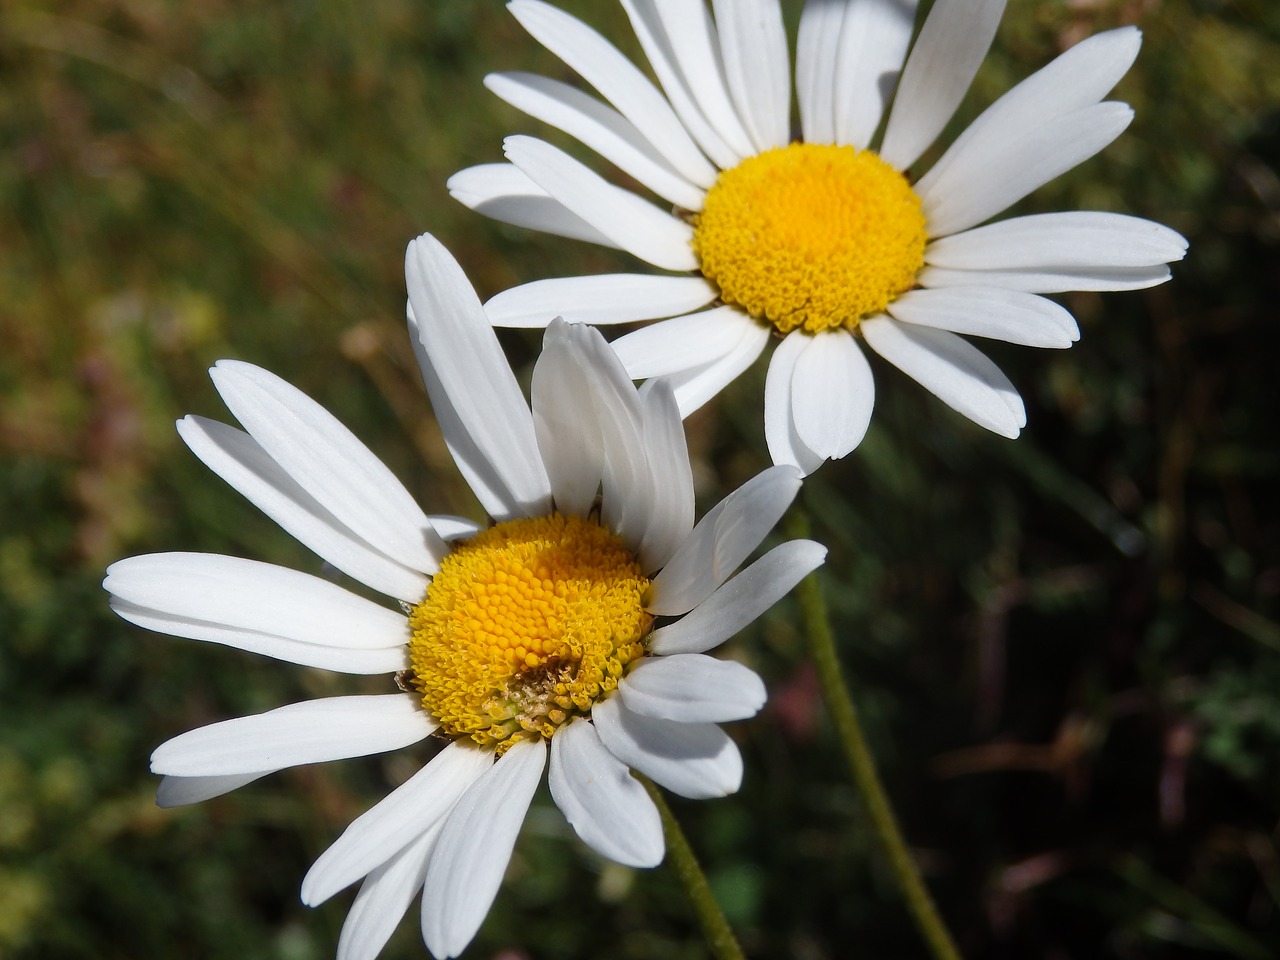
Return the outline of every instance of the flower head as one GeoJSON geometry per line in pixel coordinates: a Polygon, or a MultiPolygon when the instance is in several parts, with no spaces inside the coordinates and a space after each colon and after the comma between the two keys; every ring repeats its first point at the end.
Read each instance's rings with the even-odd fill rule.
{"type": "Polygon", "coordinates": [[[691,472],[680,419],[670,387],[656,380],[637,391],[596,330],[559,321],[549,325],[527,405],[480,304],[457,264],[431,236],[411,243],[407,259],[411,329],[430,396],[448,447],[493,522],[485,529],[459,518],[427,516],[381,462],[322,407],[271,373],[246,363],[221,360],[211,371],[216,387],[245,430],[190,415],[178,423],[180,435],[201,460],[328,564],[401,604],[394,610],[313,575],[235,557],[178,552],[137,557],[112,564],[104,584],[119,615],[150,629],[345,673],[396,676],[401,692],[311,700],[193,730],[160,746],[151,757],[163,806],[215,797],[284,767],[402,749],[432,735],[449,742],[420,771],[351,824],[303,879],[302,898],[313,906],[363,878],[338,946],[343,960],[375,957],[420,889],[424,940],[436,957],[454,956],[470,942],[492,904],[532,796],[549,761],[550,794],[582,840],[604,856],[637,868],[656,865],[665,851],[658,811],[630,769],[683,796],[703,799],[736,792],[742,775],[741,755],[718,723],[753,716],[766,700],[763,683],[748,667],[705,654],[758,616],[823,560],[825,550],[809,540],[785,542],[731,578],[793,499],[801,478],[793,467],[771,467],[726,498],[695,526],[691,472]]]}
{"type": "Polygon", "coordinates": [[[857,447],[870,423],[875,387],[860,341],[975,423],[1012,438],[1025,426],[1025,407],[1011,382],[962,334],[1039,347],[1068,348],[1080,335],[1071,314],[1043,295],[1071,290],[1134,290],[1163,282],[1187,245],[1178,234],[1154,222],[1107,212],[1068,212],[1019,217],[981,226],[1033,190],[1099,152],[1125,129],[1133,114],[1126,105],[1102,100],[1134,61],[1142,38],[1136,28],[1113,30],[1083,41],[998,99],[918,178],[912,169],[949,121],[984,57],[1003,11],[1004,0],[937,0],[912,46],[915,3],[910,0],[808,0],[801,17],[794,69],[802,138],[791,143],[789,53],[778,0],[714,0],[711,12],[701,0],[621,0],[660,87],[589,26],[540,0],[513,0],[509,9],[529,32],[598,91],[603,102],[568,84],[524,73],[492,74],[486,84],[510,104],[580,140],[675,210],[665,209],[607,181],[562,151],[530,136],[506,140],[507,163],[469,168],[450,179],[450,191],[466,205],[507,222],[622,249],[657,268],[689,276],[627,274],[538,281],[504,292],[485,305],[496,324],[540,327],[554,314],[596,324],[661,320],[613,342],[631,377],[667,376],[685,416],[712,397],[778,339],[765,382],[765,433],[772,458],[808,471],[857,447]]]}

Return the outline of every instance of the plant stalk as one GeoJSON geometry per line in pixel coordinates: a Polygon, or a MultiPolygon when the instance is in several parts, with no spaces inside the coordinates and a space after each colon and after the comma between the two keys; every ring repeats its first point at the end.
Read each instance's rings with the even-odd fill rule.
{"type": "MultiPolygon", "coordinates": [[[[924,883],[908,849],[864,736],[853,700],[840,668],[832,629],[819,578],[820,570],[807,576],[796,588],[809,648],[820,683],[825,703],[874,832],[918,929],[936,960],[961,960],[961,956],[924,883]]],[[[810,530],[808,518],[798,511],[792,514],[789,534],[794,537],[807,537],[810,530]]]]}
{"type": "Polygon", "coordinates": [[[678,877],[693,906],[706,941],[713,955],[719,960],[745,960],[742,950],[712,892],[700,865],[683,831],[666,801],[661,789],[646,778],[637,774],[637,778],[644,785],[660,814],[667,846],[668,862],[678,877]]]}

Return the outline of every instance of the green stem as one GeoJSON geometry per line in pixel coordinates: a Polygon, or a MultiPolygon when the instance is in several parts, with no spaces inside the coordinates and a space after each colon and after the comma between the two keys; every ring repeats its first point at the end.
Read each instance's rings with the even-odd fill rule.
{"type": "Polygon", "coordinates": [[[1149,896],[1163,909],[1186,922],[1205,937],[1215,941],[1233,956],[1247,960],[1274,960],[1276,953],[1210,904],[1183,887],[1167,879],[1137,857],[1130,855],[1123,858],[1116,867],[1120,875],[1136,888],[1149,896]]]}
{"type": "MultiPolygon", "coordinates": [[[[936,960],[960,960],[960,955],[911,857],[864,736],[851,695],[841,673],[833,633],[818,577],[818,570],[804,579],[797,589],[809,647],[828,711],[877,838],[919,930],[936,960]]],[[[789,534],[795,538],[809,535],[809,520],[799,510],[791,515],[789,534]]]]}
{"type": "Polygon", "coordinates": [[[705,938],[712,954],[720,960],[745,960],[744,955],[731,929],[712,892],[695,854],[660,789],[646,778],[637,774],[637,778],[643,784],[656,805],[662,821],[667,847],[669,863],[676,873],[693,905],[705,938]]]}

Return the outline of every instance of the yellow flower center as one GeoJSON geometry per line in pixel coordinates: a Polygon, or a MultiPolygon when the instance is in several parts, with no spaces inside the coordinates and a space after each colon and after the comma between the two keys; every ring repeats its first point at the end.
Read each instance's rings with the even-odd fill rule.
{"type": "Polygon", "coordinates": [[[704,275],[718,286],[722,300],[774,325],[783,334],[800,327],[811,333],[842,327],[853,330],[862,318],[881,312],[895,298],[912,287],[922,265],[927,233],[920,202],[904,176],[874,153],[847,146],[795,143],[753,156],[722,172],[707,194],[703,210],[695,216],[693,247],[704,275]]]}
{"type": "Polygon", "coordinates": [[[409,612],[412,685],[445,734],[495,747],[499,754],[519,739],[551,738],[559,726],[575,715],[587,715],[593,705],[614,690],[629,664],[641,656],[652,619],[642,606],[650,582],[619,538],[590,519],[554,514],[546,517],[505,521],[455,546],[428,587],[425,599],[409,612]]]}

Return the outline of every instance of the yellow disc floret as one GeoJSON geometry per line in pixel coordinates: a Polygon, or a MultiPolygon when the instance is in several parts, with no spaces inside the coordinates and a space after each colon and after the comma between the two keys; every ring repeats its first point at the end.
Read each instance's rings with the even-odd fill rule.
{"type": "Polygon", "coordinates": [[[881,312],[895,298],[911,288],[922,265],[927,232],[920,201],[903,175],[873,153],[846,146],[797,143],[757,154],[722,172],[707,194],[703,210],[695,216],[693,247],[704,275],[718,286],[722,300],[774,325],[783,334],[800,327],[811,333],[842,327],[853,330],[862,318],[881,312]]]}
{"type": "Polygon", "coordinates": [[[568,718],[588,713],[593,704],[614,690],[630,662],[642,656],[651,618],[642,607],[649,582],[620,539],[591,520],[555,514],[546,517],[506,521],[455,545],[428,586],[426,598],[409,612],[412,685],[443,733],[505,750],[518,738],[551,737],[568,718]]]}

